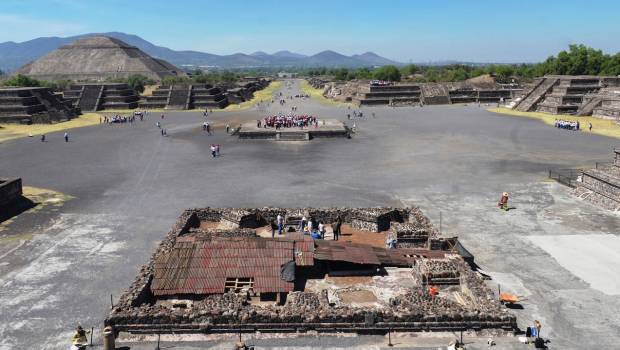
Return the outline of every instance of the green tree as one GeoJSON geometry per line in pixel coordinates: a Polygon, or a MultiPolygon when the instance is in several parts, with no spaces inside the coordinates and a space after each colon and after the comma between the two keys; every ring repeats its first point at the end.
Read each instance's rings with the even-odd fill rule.
{"type": "Polygon", "coordinates": [[[134,74],[129,76],[128,76],[126,80],[129,87],[140,93],[144,92],[145,86],[154,83],[154,81],[143,75],[139,74],[134,74]]]}
{"type": "Polygon", "coordinates": [[[387,65],[381,67],[374,71],[373,75],[375,79],[381,80],[392,81],[400,81],[401,79],[401,73],[399,69],[395,66],[391,65],[387,65]]]}
{"type": "Polygon", "coordinates": [[[22,75],[23,74],[18,74],[6,80],[3,85],[7,86],[30,87],[37,87],[41,86],[41,82],[28,76],[22,75]]]}
{"type": "Polygon", "coordinates": [[[412,75],[418,73],[420,70],[418,66],[414,64],[410,64],[402,68],[402,73],[405,75],[412,75]]]}

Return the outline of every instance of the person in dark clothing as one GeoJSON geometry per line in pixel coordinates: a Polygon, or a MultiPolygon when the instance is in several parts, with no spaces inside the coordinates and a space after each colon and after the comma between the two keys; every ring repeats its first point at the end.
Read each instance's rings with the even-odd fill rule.
{"type": "Polygon", "coordinates": [[[334,240],[339,240],[339,238],[341,231],[342,219],[339,215],[333,228],[333,234],[334,240]]]}
{"type": "Polygon", "coordinates": [[[271,220],[270,225],[271,225],[272,237],[273,238],[275,238],[275,231],[277,227],[278,229],[278,225],[276,224],[276,220],[274,219],[275,220],[271,220]]]}

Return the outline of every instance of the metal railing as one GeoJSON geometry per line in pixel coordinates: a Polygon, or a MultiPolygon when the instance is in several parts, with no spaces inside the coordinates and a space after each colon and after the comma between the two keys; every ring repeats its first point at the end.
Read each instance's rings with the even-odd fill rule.
{"type": "Polygon", "coordinates": [[[583,169],[549,169],[549,178],[555,180],[560,183],[572,188],[576,187],[576,183],[580,181],[579,180],[583,172],[583,169]]]}

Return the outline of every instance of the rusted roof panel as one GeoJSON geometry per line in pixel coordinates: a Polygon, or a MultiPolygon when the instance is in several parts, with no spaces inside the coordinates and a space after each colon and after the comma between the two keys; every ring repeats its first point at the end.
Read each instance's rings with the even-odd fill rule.
{"type": "Polygon", "coordinates": [[[285,292],[293,289],[293,283],[280,280],[280,266],[294,258],[294,241],[275,241],[259,238],[250,238],[244,237],[224,240],[190,241],[177,241],[174,247],[170,252],[159,257],[155,262],[154,278],[151,289],[155,295],[194,294],[201,294],[224,293],[226,278],[255,278],[254,290],[258,292],[285,292]]]}

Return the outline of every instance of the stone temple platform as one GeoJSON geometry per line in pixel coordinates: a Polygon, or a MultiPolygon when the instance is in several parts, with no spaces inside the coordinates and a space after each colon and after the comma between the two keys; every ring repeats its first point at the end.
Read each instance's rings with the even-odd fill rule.
{"type": "Polygon", "coordinates": [[[348,127],[341,121],[334,119],[319,119],[319,127],[305,127],[302,129],[297,127],[277,129],[271,128],[258,128],[256,122],[249,122],[242,124],[238,134],[241,139],[266,139],[282,141],[307,141],[317,137],[349,137],[350,131],[348,127]]]}

